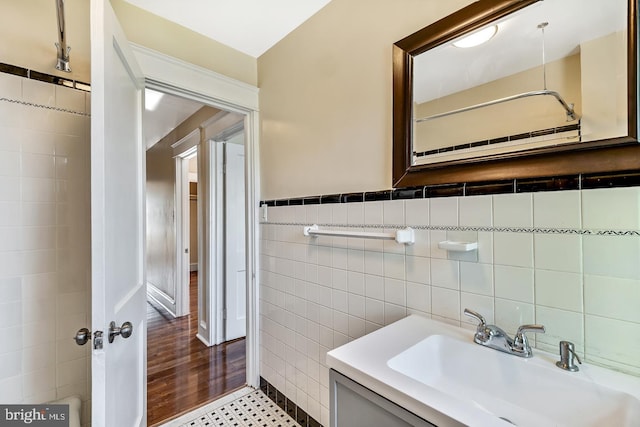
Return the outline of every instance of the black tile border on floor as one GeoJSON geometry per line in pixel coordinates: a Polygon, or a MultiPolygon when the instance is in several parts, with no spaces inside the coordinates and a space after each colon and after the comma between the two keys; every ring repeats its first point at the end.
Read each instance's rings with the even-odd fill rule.
{"type": "Polygon", "coordinates": [[[417,199],[443,197],[462,197],[482,195],[505,194],[512,194],[530,192],[580,190],[590,189],[613,188],[640,186],[640,170],[622,171],[624,172],[583,174],[534,178],[523,178],[508,180],[434,185],[367,192],[309,196],[288,199],[266,200],[260,201],[260,205],[265,205],[270,207],[279,206],[289,206],[363,202],[417,199]]]}
{"type": "Polygon", "coordinates": [[[261,376],[260,379],[260,390],[267,396],[292,418],[302,427],[323,427],[319,422],[309,415],[301,408],[296,405],[291,399],[287,398],[285,394],[280,391],[261,376]]]}

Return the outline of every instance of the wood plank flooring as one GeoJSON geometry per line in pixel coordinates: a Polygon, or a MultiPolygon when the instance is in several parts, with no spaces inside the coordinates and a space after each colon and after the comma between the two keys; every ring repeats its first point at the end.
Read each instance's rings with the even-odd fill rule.
{"type": "Polygon", "coordinates": [[[196,338],[197,328],[197,272],[193,272],[190,279],[190,315],[176,319],[155,303],[147,302],[147,425],[153,426],[205,404],[246,385],[245,370],[245,338],[238,339],[216,346],[208,347],[196,338]]]}

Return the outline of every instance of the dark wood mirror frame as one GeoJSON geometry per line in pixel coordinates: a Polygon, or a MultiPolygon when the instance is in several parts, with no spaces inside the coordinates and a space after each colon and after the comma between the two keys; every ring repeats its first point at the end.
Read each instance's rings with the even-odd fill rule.
{"type": "Polygon", "coordinates": [[[637,0],[628,0],[628,31],[627,56],[628,90],[627,94],[628,110],[628,132],[626,136],[602,140],[576,143],[555,147],[549,147],[470,159],[450,161],[426,165],[413,165],[412,117],[413,91],[413,58],[417,55],[536,2],[540,0],[479,0],[395,43],[393,47],[393,188],[402,188],[440,184],[487,181],[587,173],[628,171],[640,169],[640,146],[638,142],[637,115],[638,90],[637,43],[637,0]]]}

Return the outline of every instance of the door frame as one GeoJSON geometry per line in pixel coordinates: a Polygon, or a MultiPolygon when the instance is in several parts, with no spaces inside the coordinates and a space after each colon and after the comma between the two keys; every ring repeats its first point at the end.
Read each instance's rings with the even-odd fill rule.
{"type": "MultiPolygon", "coordinates": [[[[215,216],[216,254],[216,277],[211,283],[212,292],[214,296],[212,303],[211,312],[215,317],[215,327],[212,331],[214,345],[227,341],[227,269],[226,263],[227,259],[226,234],[226,216],[225,212],[226,206],[226,174],[225,167],[226,145],[228,140],[239,133],[244,133],[244,122],[240,121],[230,126],[210,137],[205,142],[209,147],[211,171],[212,183],[211,187],[214,191],[211,202],[212,210],[215,216]]],[[[246,164],[243,172],[246,178],[246,164]]],[[[246,155],[246,137],[244,146],[246,155]]]]}
{"type": "MultiPolygon", "coordinates": [[[[190,159],[197,155],[197,145],[196,145],[183,152],[175,156],[175,165],[176,179],[175,183],[176,241],[176,277],[175,281],[176,285],[176,318],[190,314],[190,260],[192,249],[190,243],[190,190],[189,163],[190,159]]],[[[187,138],[194,139],[194,131],[178,142],[180,142],[187,138]]]]}
{"type": "Polygon", "coordinates": [[[246,222],[247,272],[247,326],[246,349],[246,381],[249,386],[259,387],[259,333],[258,294],[259,272],[258,268],[259,248],[258,204],[260,199],[259,142],[259,117],[258,88],[195,65],[177,59],[138,45],[131,43],[132,48],[145,77],[145,87],[189,99],[224,110],[244,115],[244,127],[246,135],[245,170],[246,185],[245,200],[247,212],[246,222]]]}

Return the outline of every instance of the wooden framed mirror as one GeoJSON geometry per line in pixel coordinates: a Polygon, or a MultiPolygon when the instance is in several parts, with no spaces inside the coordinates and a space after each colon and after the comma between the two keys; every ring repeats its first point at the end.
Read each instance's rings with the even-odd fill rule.
{"type": "Polygon", "coordinates": [[[393,47],[393,187],[400,188],[428,185],[603,172],[612,172],[640,169],[640,146],[638,138],[637,0],[479,0],[395,43],[393,47]],[[457,47],[452,44],[485,28],[494,36],[485,45],[468,49],[457,47]]]}

